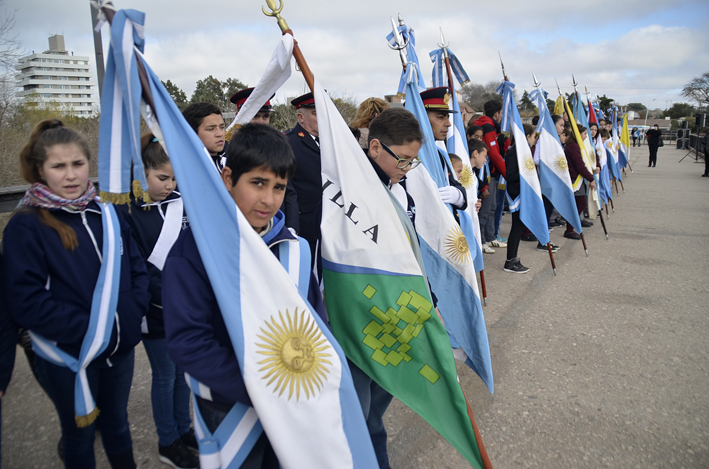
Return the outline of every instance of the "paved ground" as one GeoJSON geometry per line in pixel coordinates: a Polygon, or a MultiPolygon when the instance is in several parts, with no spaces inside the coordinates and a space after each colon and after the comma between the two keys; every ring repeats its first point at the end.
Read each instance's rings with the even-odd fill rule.
{"type": "MultiPolygon", "coordinates": [[[[480,380],[464,366],[459,367],[460,376],[495,468],[557,467],[562,468],[709,468],[709,318],[707,278],[709,271],[709,179],[700,177],[704,166],[689,159],[676,163],[687,152],[662,147],[657,168],[645,167],[647,146],[632,151],[633,174],[626,175],[625,192],[615,197],[615,211],[607,222],[610,238],[607,242],[599,224],[585,231],[590,255],[586,258],[580,242],[565,239],[556,227],[551,241],[562,246],[555,256],[559,275],[552,276],[548,255],[537,252],[533,243],[522,243],[519,256],[532,271],[525,275],[503,273],[504,249],[485,257],[489,302],[485,309],[495,377],[495,395],[490,395],[480,380]]],[[[3,402],[3,468],[61,468],[55,452],[60,429],[53,408],[32,377],[23,357],[19,355],[13,381],[3,402]]],[[[441,437],[416,415],[395,400],[385,417],[390,436],[389,448],[393,468],[464,468],[470,466],[441,437]]],[[[141,345],[138,349],[135,377],[129,410],[137,460],[141,468],[165,467],[157,461],[157,444],[149,402],[149,366],[141,345]]],[[[108,467],[98,443],[99,467],[108,467]]],[[[504,216],[502,232],[509,230],[509,216],[504,216]]]]}

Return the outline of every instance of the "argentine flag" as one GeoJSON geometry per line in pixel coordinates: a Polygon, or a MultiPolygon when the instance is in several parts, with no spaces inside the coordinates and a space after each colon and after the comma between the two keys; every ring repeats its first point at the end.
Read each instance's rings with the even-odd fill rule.
{"type": "MultiPolygon", "coordinates": [[[[459,211],[460,222],[466,237],[470,238],[470,230],[476,242],[472,244],[471,249],[475,271],[480,272],[484,267],[479,219],[475,204],[478,198],[478,187],[479,181],[472,169],[466,137],[465,127],[463,123],[454,83],[448,83],[448,74],[444,73],[446,67],[442,49],[436,49],[429,54],[434,64],[432,75],[432,87],[450,86],[451,92],[451,98],[449,102],[449,108],[457,112],[449,114],[453,120],[452,125],[448,130],[446,142],[436,141],[437,146],[442,150],[460,157],[463,164],[463,172],[459,179],[456,173],[456,178],[466,190],[468,203],[465,213],[467,217],[459,211]]],[[[460,82],[465,83],[469,77],[455,55],[448,49],[450,63],[456,77],[460,82]]]]}
{"type": "Polygon", "coordinates": [[[620,167],[624,167],[628,165],[629,154],[630,150],[630,140],[628,122],[628,115],[624,114],[622,120],[623,118],[622,130],[621,128],[620,135],[619,158],[619,163],[620,167]]]}
{"type": "MultiPolygon", "coordinates": [[[[131,34],[143,31],[143,13],[122,10],[115,13],[112,30],[112,45],[135,50],[145,71],[152,104],[141,103],[146,121],[170,157],[198,248],[225,322],[255,412],[274,449],[282,468],[324,468],[340,467],[368,469],[376,466],[376,459],[344,354],[328,328],[300,295],[294,282],[239,210],[215,171],[207,151],[199,138],[186,121],[166,90],[133,43],[131,34]]],[[[117,133],[137,132],[110,121],[114,115],[105,112],[102,116],[117,133]]],[[[132,81],[138,78],[138,67],[124,68],[132,81]]],[[[130,89],[140,99],[141,87],[130,89]]],[[[218,466],[226,467],[232,462],[222,459],[218,466]]],[[[114,89],[104,88],[110,99],[114,89]]]]}
{"type": "Polygon", "coordinates": [[[540,136],[535,148],[535,157],[539,162],[539,175],[542,194],[546,196],[561,215],[580,233],[583,231],[578,213],[564,149],[561,144],[553,121],[546,105],[546,93],[543,89],[537,88],[530,93],[530,98],[536,101],[540,114],[540,118],[537,129],[540,136]]]}
{"type": "Polygon", "coordinates": [[[514,138],[520,174],[520,188],[519,203],[520,219],[524,224],[537,238],[542,245],[548,244],[550,240],[548,223],[545,213],[540,182],[537,173],[531,150],[524,132],[517,106],[514,100],[513,90],[515,85],[509,81],[505,81],[495,90],[503,96],[502,123],[502,131],[510,131],[514,138]]]}
{"type": "Polygon", "coordinates": [[[440,149],[434,144],[435,140],[420,94],[415,91],[417,68],[412,64],[408,64],[406,109],[415,115],[420,124],[425,139],[418,156],[424,163],[408,173],[406,187],[416,203],[416,216],[415,223],[425,266],[431,286],[438,299],[438,306],[448,332],[466,355],[463,361],[475,371],[487,385],[490,392],[495,392],[487,333],[472,256],[471,243],[475,247],[470,219],[465,211],[458,211],[461,222],[460,227],[449,208],[441,201],[437,188],[448,186],[448,178],[441,165],[439,154],[440,149]],[[437,174],[434,179],[430,174],[437,174]],[[466,224],[469,231],[465,232],[466,224]]]}
{"type": "MultiPolygon", "coordinates": [[[[414,30],[406,25],[401,25],[397,28],[407,45],[405,49],[408,62],[416,64],[417,68],[419,67],[419,60],[415,50],[416,40],[414,30]]],[[[401,74],[399,86],[397,92],[397,96],[403,98],[405,94],[406,82],[406,70],[404,69],[401,74]]],[[[419,74],[417,84],[419,92],[424,92],[427,88],[423,76],[419,74]]],[[[396,41],[393,30],[385,37],[390,46],[396,46],[396,41]]]]}

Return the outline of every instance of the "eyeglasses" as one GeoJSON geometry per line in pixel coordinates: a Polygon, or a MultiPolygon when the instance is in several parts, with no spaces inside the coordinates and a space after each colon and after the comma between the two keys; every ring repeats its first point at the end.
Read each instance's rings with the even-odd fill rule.
{"type": "Polygon", "coordinates": [[[418,156],[411,160],[403,158],[398,157],[390,148],[380,141],[379,142],[386,152],[387,152],[392,156],[397,159],[396,169],[405,169],[410,166],[412,170],[419,165],[421,161],[418,156]]]}

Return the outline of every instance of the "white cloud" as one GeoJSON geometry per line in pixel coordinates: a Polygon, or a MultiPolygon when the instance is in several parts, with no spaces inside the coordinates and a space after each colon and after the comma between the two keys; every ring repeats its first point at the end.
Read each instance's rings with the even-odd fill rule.
{"type": "MultiPolygon", "coordinates": [[[[417,50],[427,84],[432,70],[427,53],[437,47],[440,26],[474,83],[502,79],[497,51],[501,52],[508,74],[520,89],[531,89],[533,71],[552,95],[556,95],[555,76],[566,92],[570,90],[572,74],[593,93],[609,95],[620,102],[681,101],[678,92],[686,82],[706,71],[709,60],[709,37],[704,29],[657,24],[642,20],[665,11],[682,9],[707,17],[707,8],[698,2],[678,1],[669,5],[661,0],[602,0],[577,4],[548,0],[507,0],[502,8],[500,2],[449,2],[433,13],[430,0],[363,0],[355,4],[318,0],[286,0],[282,14],[293,29],[311,68],[325,87],[335,93],[355,95],[358,99],[395,93],[400,73],[399,55],[388,48],[384,38],[390,28],[390,18],[400,12],[417,33],[417,50]],[[596,40],[601,29],[604,40],[596,40]]],[[[197,80],[212,75],[223,80],[231,76],[254,87],[270,57],[280,33],[274,19],[265,17],[260,8],[266,2],[214,0],[210,2],[145,0],[141,1],[113,0],[117,7],[136,8],[146,12],[147,58],[156,72],[164,80],[170,79],[190,95],[197,80]]],[[[68,49],[87,55],[93,51],[88,1],[6,0],[3,7],[17,10],[17,31],[27,50],[44,50],[49,34],[65,33],[68,49]]],[[[275,99],[280,102],[304,92],[304,81],[296,72],[275,99]]],[[[109,38],[104,31],[104,47],[109,38]]]]}

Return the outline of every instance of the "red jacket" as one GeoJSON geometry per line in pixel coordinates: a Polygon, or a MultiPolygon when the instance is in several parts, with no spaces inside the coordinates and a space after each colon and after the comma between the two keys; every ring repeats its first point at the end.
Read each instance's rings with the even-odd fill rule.
{"type": "Polygon", "coordinates": [[[591,183],[594,179],[593,175],[588,170],[583,160],[579,145],[575,142],[572,141],[567,143],[564,149],[565,154],[572,183],[576,180],[579,174],[591,183]]]}
{"type": "MultiPolygon", "coordinates": [[[[499,149],[497,127],[492,118],[485,116],[481,116],[475,120],[474,124],[482,127],[483,131],[483,139],[488,149],[488,156],[492,165],[491,174],[492,178],[501,175],[504,177],[506,174],[506,168],[503,155],[506,149],[507,148],[499,149]]],[[[509,144],[509,140],[508,139],[505,143],[506,148],[509,144]]]]}

